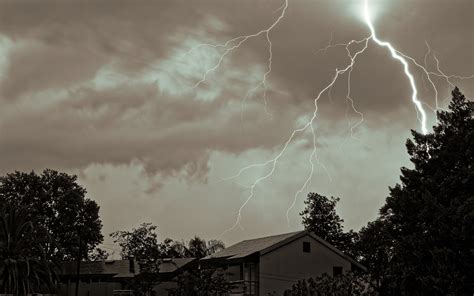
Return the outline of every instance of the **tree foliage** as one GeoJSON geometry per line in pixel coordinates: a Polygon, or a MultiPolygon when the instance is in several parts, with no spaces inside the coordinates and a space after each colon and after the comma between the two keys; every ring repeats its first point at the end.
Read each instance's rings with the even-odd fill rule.
{"type": "Polygon", "coordinates": [[[41,175],[34,173],[14,172],[0,178],[0,208],[25,207],[29,217],[34,219],[40,228],[44,228],[51,239],[51,243],[43,246],[49,258],[60,260],[69,260],[86,259],[89,255],[103,239],[101,232],[102,225],[99,215],[99,207],[95,202],[85,197],[87,191],[77,183],[77,177],[47,169],[41,175]]]}
{"type": "Polygon", "coordinates": [[[134,228],[130,231],[116,231],[111,234],[115,243],[118,243],[121,248],[121,255],[123,259],[131,258],[135,258],[139,260],[147,260],[151,258],[155,260],[165,258],[184,258],[188,257],[198,258],[202,258],[225,248],[224,242],[217,240],[211,240],[207,241],[196,236],[187,242],[181,241],[177,241],[167,238],[160,243],[158,239],[157,226],[150,223],[142,223],[138,228],[134,228]]]}
{"type": "Polygon", "coordinates": [[[317,193],[309,193],[305,202],[306,207],[300,214],[302,217],[302,222],[305,229],[316,234],[340,250],[350,255],[353,255],[352,243],[356,235],[353,231],[345,232],[344,233],[342,224],[344,220],[340,218],[336,211],[335,207],[340,199],[334,197],[328,198],[317,193]]]}
{"type": "Polygon", "coordinates": [[[49,238],[46,230],[32,221],[28,216],[28,212],[23,208],[4,208],[0,216],[0,293],[19,295],[26,295],[30,293],[47,293],[56,291],[56,270],[58,266],[53,264],[47,257],[43,246],[48,242],[49,238]]]}
{"type": "Polygon", "coordinates": [[[390,194],[381,210],[380,218],[362,230],[359,245],[364,262],[372,272],[377,274],[383,287],[381,291],[387,295],[473,295],[474,289],[474,103],[467,100],[456,87],[452,93],[453,98],[448,110],[438,112],[438,123],[433,129],[433,133],[425,135],[412,131],[413,140],[409,139],[406,146],[413,168],[401,168],[400,183],[390,189],[390,194]]]}
{"type": "Polygon", "coordinates": [[[383,292],[387,290],[387,272],[390,261],[393,255],[393,240],[389,231],[390,230],[388,222],[381,219],[377,219],[361,229],[358,234],[358,237],[355,243],[354,251],[359,262],[365,266],[370,274],[372,279],[369,283],[374,289],[383,295],[383,292]]]}
{"type": "Polygon", "coordinates": [[[307,280],[303,280],[299,281],[292,286],[291,289],[285,291],[283,296],[373,296],[377,295],[373,289],[368,284],[371,280],[369,276],[350,273],[346,273],[346,274],[333,277],[326,274],[316,278],[311,278],[307,280]]]}
{"type": "MultiPolygon", "coordinates": [[[[111,234],[115,243],[118,243],[121,248],[121,258],[126,259],[132,258],[139,261],[140,268],[140,272],[135,278],[130,288],[134,289],[138,295],[146,295],[152,291],[154,286],[160,281],[159,270],[161,259],[166,258],[182,258],[186,257],[201,258],[211,254],[218,250],[223,249],[224,245],[221,241],[215,240],[207,241],[196,236],[187,243],[175,241],[168,238],[161,242],[158,241],[157,226],[150,223],[143,223],[129,231],[116,231],[111,234]]],[[[189,285],[194,284],[199,279],[208,282],[202,282],[200,287],[208,287],[220,292],[222,279],[208,279],[208,272],[198,272],[194,271],[185,277],[181,278],[181,285],[182,289],[189,289],[189,285]]],[[[176,294],[179,295],[195,295],[193,294],[176,294]]]]}
{"type": "Polygon", "coordinates": [[[191,257],[199,259],[205,257],[221,250],[225,248],[225,246],[223,242],[219,240],[211,240],[207,241],[197,236],[188,241],[187,245],[183,242],[175,242],[174,247],[176,253],[179,253],[180,257],[191,257]]]}
{"type": "Polygon", "coordinates": [[[219,273],[214,269],[193,269],[178,276],[177,281],[177,287],[170,291],[170,295],[181,296],[216,296],[227,295],[233,289],[233,285],[226,280],[223,274],[219,273]]]}

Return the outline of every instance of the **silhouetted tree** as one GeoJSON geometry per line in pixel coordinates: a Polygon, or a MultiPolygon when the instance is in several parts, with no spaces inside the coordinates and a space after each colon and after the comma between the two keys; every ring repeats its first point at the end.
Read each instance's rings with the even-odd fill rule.
{"type": "Polygon", "coordinates": [[[390,194],[381,210],[381,216],[388,224],[390,235],[394,242],[391,254],[387,254],[391,260],[386,272],[393,295],[471,295],[474,291],[473,281],[474,277],[474,103],[466,99],[456,87],[452,93],[453,98],[448,110],[438,112],[438,123],[431,134],[424,135],[412,130],[413,140],[408,140],[406,146],[414,168],[401,168],[401,183],[390,189],[390,194]]]}
{"type": "Polygon", "coordinates": [[[101,232],[102,225],[99,215],[99,207],[95,202],[85,197],[87,191],[77,183],[77,177],[47,169],[40,175],[34,173],[14,172],[0,178],[0,208],[11,207],[24,207],[30,217],[34,218],[40,226],[44,227],[53,241],[44,247],[48,257],[60,260],[68,260],[87,259],[89,255],[103,239],[101,232]]]}
{"type": "MultiPolygon", "coordinates": [[[[46,169],[40,176],[34,172],[29,173],[17,172],[0,177],[0,208],[17,207],[22,207],[26,208],[29,216],[35,219],[40,226],[45,229],[51,240],[50,244],[43,246],[49,259],[54,260],[74,260],[78,262],[77,267],[78,275],[80,270],[80,262],[84,259],[88,259],[89,255],[103,239],[101,232],[102,225],[99,215],[99,207],[95,202],[85,197],[87,191],[77,183],[77,176],[46,169]]],[[[78,294],[79,276],[76,285],[76,295],[78,294]]]]}
{"type": "Polygon", "coordinates": [[[16,295],[26,295],[30,293],[49,293],[56,292],[56,274],[58,266],[49,260],[43,247],[49,238],[45,229],[33,222],[24,208],[13,208],[9,207],[3,209],[0,215],[0,293],[16,295]]]}
{"type": "Polygon", "coordinates": [[[215,296],[228,295],[233,288],[233,285],[225,279],[225,277],[214,269],[193,269],[178,276],[177,281],[177,287],[170,290],[170,295],[181,296],[206,296],[211,295],[215,296]]]}
{"type": "Polygon", "coordinates": [[[207,241],[197,236],[188,241],[187,245],[183,242],[175,242],[174,246],[175,252],[180,252],[182,257],[202,258],[212,254],[225,248],[225,246],[223,242],[219,240],[213,240],[207,241]]]}
{"type": "Polygon", "coordinates": [[[390,234],[389,222],[379,219],[369,223],[359,231],[359,234],[355,244],[354,250],[357,255],[356,259],[367,268],[372,280],[368,283],[383,296],[387,288],[387,281],[386,281],[388,269],[393,254],[393,240],[390,234]]]}
{"type": "Polygon", "coordinates": [[[159,283],[159,261],[162,256],[158,240],[158,236],[156,232],[157,227],[151,223],[142,223],[138,228],[134,228],[130,231],[117,231],[110,234],[116,244],[117,242],[121,248],[121,255],[122,259],[131,259],[139,261],[139,274],[134,279],[130,287],[129,288],[133,289],[137,295],[147,295],[151,293],[155,285],[159,283]]]}
{"type": "Polygon", "coordinates": [[[110,234],[111,237],[114,238],[114,242],[118,244],[121,248],[121,256],[123,259],[134,258],[138,260],[146,260],[152,258],[160,259],[158,236],[156,232],[157,226],[150,223],[142,223],[138,228],[134,228],[130,231],[117,231],[110,234]]]}
{"type": "Polygon", "coordinates": [[[335,208],[339,199],[334,197],[328,198],[317,193],[309,193],[305,202],[306,207],[300,214],[302,217],[302,222],[305,229],[314,233],[339,249],[349,255],[353,255],[353,249],[352,251],[353,242],[357,234],[352,231],[344,232],[342,224],[343,220],[338,215],[335,208]]]}
{"type": "MultiPolygon", "coordinates": [[[[111,234],[115,243],[118,243],[121,248],[121,258],[126,259],[133,258],[140,263],[140,272],[135,278],[132,287],[138,295],[146,295],[150,293],[155,285],[160,282],[159,271],[159,266],[162,258],[180,258],[187,257],[202,258],[224,248],[224,244],[220,241],[216,240],[207,241],[196,236],[190,240],[187,245],[183,242],[178,242],[168,238],[159,244],[156,226],[150,223],[142,223],[138,228],[134,228],[130,231],[116,231],[111,234]]],[[[206,280],[208,279],[208,272],[201,273],[196,271],[188,275],[186,279],[182,278],[182,284],[189,281],[193,282],[199,278],[206,280]]],[[[221,280],[210,280],[209,285],[218,285],[221,280]]],[[[187,294],[177,294],[180,295],[189,295],[187,294]]]]}

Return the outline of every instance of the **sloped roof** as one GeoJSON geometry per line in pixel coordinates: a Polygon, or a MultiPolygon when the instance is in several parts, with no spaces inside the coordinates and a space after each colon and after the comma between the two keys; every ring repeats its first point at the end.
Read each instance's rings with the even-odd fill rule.
{"type": "Polygon", "coordinates": [[[159,267],[159,273],[171,273],[176,271],[189,263],[190,263],[196,259],[194,258],[172,258],[174,259],[168,258],[170,259],[165,259],[161,260],[159,267]]]}
{"type": "MultiPolygon", "coordinates": [[[[133,277],[140,272],[139,262],[136,260],[133,261],[135,273],[130,272],[130,260],[107,260],[103,261],[81,262],[80,271],[81,276],[94,275],[110,276],[120,278],[126,278],[133,277]]],[[[191,262],[195,260],[195,258],[169,258],[165,259],[160,259],[159,272],[161,274],[174,272],[191,262]]],[[[76,262],[63,262],[62,267],[62,275],[76,275],[76,262]]]]}
{"type": "Polygon", "coordinates": [[[204,259],[223,258],[233,259],[246,257],[255,253],[263,251],[273,246],[297,235],[306,232],[304,231],[295,232],[277,235],[247,240],[238,243],[224,249],[218,252],[204,258],[204,259]]]}
{"type": "MultiPolygon", "coordinates": [[[[106,260],[108,261],[103,261],[81,262],[80,269],[80,275],[110,275],[116,277],[133,277],[136,275],[130,272],[130,264],[129,260],[106,260]]],[[[76,275],[77,262],[64,262],[62,265],[62,275],[76,275]]],[[[139,267],[137,262],[135,260],[135,272],[139,272],[139,267]]]]}
{"type": "Polygon", "coordinates": [[[201,260],[218,259],[223,259],[227,260],[244,258],[251,255],[256,254],[263,255],[270,252],[295,240],[307,235],[311,237],[329,249],[358,267],[363,270],[367,269],[362,265],[330,244],[326,241],[313,233],[304,230],[295,232],[247,240],[242,241],[227,248],[204,258],[201,260]]]}

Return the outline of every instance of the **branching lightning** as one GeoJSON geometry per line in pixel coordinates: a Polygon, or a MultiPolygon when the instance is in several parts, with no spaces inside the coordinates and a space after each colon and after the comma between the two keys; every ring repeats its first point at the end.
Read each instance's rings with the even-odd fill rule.
{"type": "Polygon", "coordinates": [[[427,117],[421,101],[418,98],[418,92],[413,74],[410,71],[408,63],[389,42],[383,41],[378,38],[373,24],[371,18],[369,7],[369,0],[364,0],[364,19],[371,33],[372,40],[382,47],[388,48],[393,58],[399,61],[403,66],[405,74],[409,80],[412,91],[412,96],[411,98],[421,116],[420,120],[421,128],[423,134],[428,134],[427,123],[427,117]]]}
{"type": "MultiPolygon", "coordinates": [[[[436,62],[436,71],[428,71],[427,60],[432,51],[428,43],[426,45],[428,50],[424,58],[424,65],[422,65],[413,58],[396,49],[391,43],[378,38],[370,13],[369,0],[363,0],[363,19],[370,32],[369,36],[359,40],[352,40],[348,42],[332,44],[333,38],[332,34],[328,45],[317,52],[325,52],[332,48],[341,46],[345,47],[349,62],[343,69],[336,69],[334,75],[326,86],[313,98],[314,104],[314,111],[309,119],[300,127],[293,130],[277,154],[267,161],[249,165],[240,169],[237,174],[222,180],[236,179],[249,170],[256,168],[269,168],[268,171],[248,186],[249,193],[237,212],[237,217],[232,227],[224,231],[221,236],[237,227],[243,228],[241,224],[242,212],[255,195],[256,188],[259,184],[272,176],[276,169],[279,160],[283,157],[289,146],[298,135],[303,135],[309,130],[312,140],[313,148],[309,156],[310,171],[302,184],[296,192],[292,202],[286,213],[287,222],[290,224],[289,214],[296,204],[298,198],[308,186],[313,176],[316,163],[324,169],[331,181],[331,177],[326,167],[319,161],[317,153],[315,122],[318,116],[318,103],[323,94],[327,92],[330,97],[330,90],[343,75],[347,76],[346,113],[347,114],[350,107],[361,118],[354,124],[348,123],[352,137],[354,137],[354,130],[363,123],[364,119],[363,113],[358,110],[351,95],[351,74],[358,57],[365,52],[369,45],[369,41],[373,41],[377,46],[388,49],[392,58],[402,65],[404,74],[408,81],[411,89],[411,100],[415,107],[423,135],[428,133],[427,122],[427,114],[424,105],[435,112],[440,109],[438,98],[439,93],[435,83],[431,77],[443,78],[449,86],[454,86],[452,80],[457,79],[461,80],[474,78],[474,75],[468,76],[447,75],[441,70],[438,58],[433,53],[433,57],[436,62]],[[410,63],[422,72],[424,80],[426,78],[434,93],[435,106],[433,107],[417,98],[419,94],[414,76],[410,69],[410,63]],[[351,47],[356,46],[356,51],[351,47]]],[[[193,87],[196,88],[206,81],[209,75],[221,66],[224,58],[240,47],[250,39],[265,36],[268,52],[267,69],[259,83],[248,91],[242,100],[242,104],[262,87],[263,98],[265,105],[265,113],[270,114],[267,110],[267,79],[272,70],[273,55],[270,34],[285,16],[290,0],[284,0],[283,5],[274,12],[280,12],[276,20],[267,27],[253,34],[237,36],[221,44],[201,44],[189,51],[190,52],[199,48],[212,48],[216,50],[223,50],[214,65],[205,71],[202,77],[193,87]]]]}

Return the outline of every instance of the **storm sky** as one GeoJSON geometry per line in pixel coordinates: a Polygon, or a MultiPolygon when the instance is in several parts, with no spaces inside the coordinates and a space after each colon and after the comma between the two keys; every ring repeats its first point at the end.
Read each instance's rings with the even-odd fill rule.
{"type": "MultiPolygon", "coordinates": [[[[104,247],[113,250],[108,234],[116,230],[129,229],[143,222],[152,222],[158,226],[160,238],[188,239],[195,234],[208,239],[217,237],[236,222],[237,211],[249,194],[248,186],[272,168],[254,168],[231,180],[222,180],[238,173],[245,166],[266,161],[278,154],[293,130],[300,127],[314,112],[314,97],[330,82],[336,70],[345,67],[349,61],[344,46],[318,51],[328,45],[366,37],[370,34],[361,18],[362,0],[290,0],[286,15],[269,34],[272,44],[272,70],[267,77],[266,105],[261,87],[256,89],[268,68],[269,50],[265,35],[250,39],[224,58],[220,66],[206,76],[206,81],[194,87],[219,60],[226,48],[197,45],[202,44],[220,44],[239,35],[253,34],[270,26],[280,14],[283,2],[278,0],[195,0],[128,1],[118,0],[62,1],[3,0],[0,5],[0,173],[50,168],[77,174],[88,193],[100,206],[106,240],[104,247]]],[[[387,50],[370,41],[368,48],[358,59],[352,72],[351,95],[357,109],[364,114],[364,122],[355,129],[351,138],[350,126],[360,121],[359,115],[346,105],[347,76],[343,76],[319,101],[318,117],[314,123],[317,135],[317,160],[313,177],[291,212],[288,227],[285,213],[310,172],[309,157],[314,147],[310,133],[300,134],[289,146],[277,165],[274,174],[256,187],[255,196],[242,211],[242,226],[220,237],[228,244],[246,238],[286,232],[301,228],[300,212],[308,191],[341,197],[338,209],[347,229],[358,229],[376,216],[388,193],[388,187],[398,183],[399,167],[410,165],[404,144],[412,129],[420,129],[407,80],[399,63],[393,60],[387,50]]],[[[375,26],[379,36],[432,71],[436,71],[436,56],[441,70],[448,75],[468,76],[474,74],[474,0],[372,0],[375,26]],[[428,56],[426,42],[433,48],[428,56]]],[[[434,125],[434,92],[421,71],[410,64],[429,117],[429,126],[434,125]]],[[[445,108],[451,87],[444,79],[433,77],[439,93],[440,106],[445,108]]],[[[474,95],[474,80],[451,79],[469,99],[474,95]]]]}

